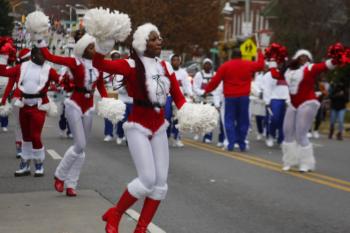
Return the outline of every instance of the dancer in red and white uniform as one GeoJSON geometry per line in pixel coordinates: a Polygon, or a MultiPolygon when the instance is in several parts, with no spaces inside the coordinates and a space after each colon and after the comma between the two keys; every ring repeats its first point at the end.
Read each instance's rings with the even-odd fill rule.
{"type": "Polygon", "coordinates": [[[298,166],[301,172],[306,172],[314,170],[316,162],[314,156],[313,147],[308,138],[307,134],[312,125],[315,116],[320,105],[315,94],[314,88],[316,79],[320,73],[335,68],[335,60],[328,60],[324,62],[312,64],[312,56],[310,52],[306,50],[298,50],[294,56],[290,66],[285,72],[284,77],[275,69],[271,69],[271,73],[274,78],[281,79],[285,79],[288,85],[291,99],[291,104],[287,107],[283,125],[284,137],[284,141],[282,145],[283,159],[283,170],[287,171],[291,169],[292,166],[298,166]]]}
{"type": "Polygon", "coordinates": [[[92,127],[93,114],[94,110],[93,105],[93,99],[95,88],[97,88],[102,97],[107,97],[107,92],[104,85],[102,73],[92,66],[92,58],[95,51],[94,48],[95,39],[86,33],[76,44],[73,52],[75,57],[62,57],[51,54],[48,49],[44,40],[38,43],[45,58],[50,61],[57,64],[63,65],[68,67],[73,75],[74,89],[70,98],[65,100],[65,105],[66,117],[70,126],[71,131],[73,135],[74,142],[73,146],[69,147],[55,172],[55,189],[59,192],[64,192],[64,184],[67,187],[66,192],[66,196],[76,196],[76,188],[82,166],[83,166],[85,158],[85,149],[88,137],[92,127]]]}
{"type": "MultiPolygon", "coordinates": [[[[45,158],[45,149],[41,140],[41,133],[44,125],[46,113],[49,109],[49,101],[47,93],[50,82],[59,82],[59,75],[49,65],[45,63],[45,59],[38,48],[33,48],[31,52],[31,60],[18,65],[12,68],[6,68],[5,63],[1,62],[0,69],[0,75],[9,77],[16,78],[18,85],[18,91],[15,97],[17,98],[15,105],[20,107],[19,116],[21,129],[23,134],[22,153],[22,157],[20,165],[20,169],[15,172],[15,176],[19,176],[30,175],[30,168],[29,163],[31,159],[34,159],[35,165],[35,176],[43,176],[44,174],[43,162],[45,158]]],[[[7,60],[6,56],[2,56],[3,61],[7,60]]]]}
{"type": "Polygon", "coordinates": [[[96,43],[96,53],[93,60],[94,66],[108,73],[118,73],[124,75],[124,82],[129,96],[133,98],[134,102],[132,111],[128,118],[128,121],[124,124],[124,128],[128,143],[129,149],[137,171],[138,177],[128,184],[126,189],[121,197],[115,207],[110,208],[103,216],[103,220],[107,222],[106,227],[106,233],[114,233],[118,232],[118,226],[121,218],[124,212],[139,199],[146,198],[134,233],[145,233],[148,225],[151,221],[160,203],[165,197],[168,189],[167,180],[169,164],[169,154],[168,141],[166,131],[168,124],[164,118],[164,108],[166,101],[166,97],[170,93],[177,107],[181,108],[186,102],[170,64],[158,59],[161,51],[162,39],[156,26],[148,23],[137,28],[133,36],[131,57],[126,60],[120,60],[112,61],[104,60],[104,56],[100,53],[106,54],[109,50],[102,47],[107,44],[114,44],[114,41],[101,43],[96,43]]]}
{"type": "MultiPolygon", "coordinates": [[[[16,158],[20,158],[22,154],[22,134],[19,121],[19,108],[15,106],[14,105],[13,111],[14,115],[15,135],[16,154],[16,158]]],[[[4,94],[1,101],[1,104],[5,105],[6,101],[10,96],[11,98],[10,102],[14,103],[16,94],[15,93],[19,91],[18,86],[17,79],[15,78],[9,78],[7,85],[5,89],[4,94]],[[14,94],[10,95],[13,90],[14,94]]],[[[18,56],[18,64],[20,64],[24,62],[29,61],[31,56],[31,52],[29,48],[25,48],[21,50],[20,49],[18,56]]]]}

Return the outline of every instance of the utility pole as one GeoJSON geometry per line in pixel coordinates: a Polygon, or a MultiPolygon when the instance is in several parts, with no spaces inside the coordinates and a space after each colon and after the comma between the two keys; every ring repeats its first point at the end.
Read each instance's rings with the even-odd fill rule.
{"type": "Polygon", "coordinates": [[[249,22],[251,21],[250,18],[250,0],[245,0],[245,22],[249,22]]]}

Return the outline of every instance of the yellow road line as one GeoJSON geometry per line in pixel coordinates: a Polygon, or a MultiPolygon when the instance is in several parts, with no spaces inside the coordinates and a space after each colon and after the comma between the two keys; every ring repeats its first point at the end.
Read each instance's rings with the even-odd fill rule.
{"type": "Polygon", "coordinates": [[[294,172],[285,172],[281,170],[281,165],[277,163],[267,160],[255,157],[256,156],[249,156],[241,153],[235,152],[228,152],[214,147],[203,143],[200,143],[186,139],[184,139],[185,144],[186,144],[199,149],[204,150],[225,156],[226,157],[232,158],[251,164],[271,170],[281,173],[304,179],[333,188],[348,192],[350,192],[350,182],[323,175],[322,174],[308,173],[303,174],[294,172]],[[331,181],[336,183],[329,182],[331,181]]]}
{"type": "MultiPolygon", "coordinates": [[[[245,154],[237,152],[231,152],[225,151],[227,153],[243,157],[248,159],[257,161],[263,163],[267,164],[281,168],[282,166],[281,164],[255,156],[256,155],[245,154]]],[[[313,172],[311,173],[303,174],[308,176],[317,177],[326,180],[335,182],[343,185],[350,186],[350,182],[348,181],[343,180],[328,176],[313,172]]],[[[185,139],[184,141],[186,142],[195,144],[201,146],[199,147],[204,147],[218,151],[223,151],[221,148],[218,148],[214,146],[206,144],[191,140],[185,139]]]]}

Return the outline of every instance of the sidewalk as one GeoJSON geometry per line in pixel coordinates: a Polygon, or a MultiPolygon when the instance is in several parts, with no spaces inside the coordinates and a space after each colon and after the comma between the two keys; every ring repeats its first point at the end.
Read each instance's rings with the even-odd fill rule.
{"type": "MultiPolygon", "coordinates": [[[[104,233],[104,223],[100,218],[106,210],[111,207],[111,203],[102,197],[96,192],[92,190],[79,190],[79,196],[76,198],[69,198],[54,191],[22,193],[12,193],[0,194],[0,232],[3,233],[104,233]]],[[[133,232],[136,222],[125,214],[119,227],[119,233],[128,233],[133,232]]]]}

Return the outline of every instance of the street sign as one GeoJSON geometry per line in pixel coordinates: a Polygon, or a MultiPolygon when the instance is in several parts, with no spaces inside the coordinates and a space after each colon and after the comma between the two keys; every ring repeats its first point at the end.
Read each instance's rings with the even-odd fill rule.
{"type": "Polygon", "coordinates": [[[242,56],[242,58],[248,60],[252,60],[256,55],[257,51],[257,47],[255,43],[252,39],[249,38],[241,44],[240,49],[242,56]]]}
{"type": "Polygon", "coordinates": [[[217,48],[211,48],[210,51],[210,53],[214,54],[218,54],[219,52],[217,48]]]}

